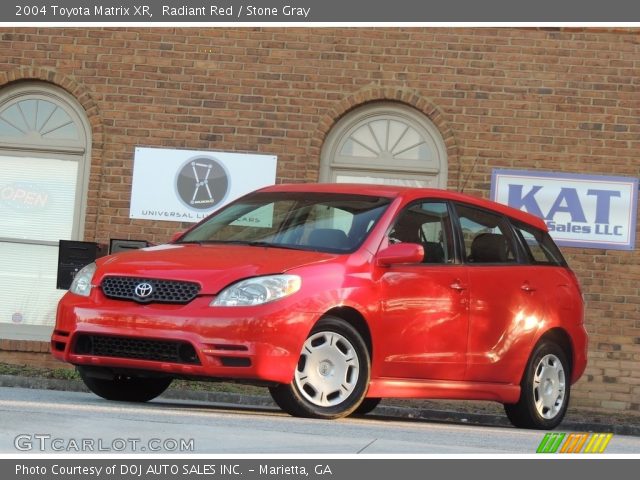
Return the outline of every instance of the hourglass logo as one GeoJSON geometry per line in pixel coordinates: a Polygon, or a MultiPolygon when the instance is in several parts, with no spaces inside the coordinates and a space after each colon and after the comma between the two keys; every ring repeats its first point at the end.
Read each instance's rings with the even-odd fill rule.
{"type": "Polygon", "coordinates": [[[230,184],[228,175],[224,167],[212,157],[194,157],[183,164],[176,177],[176,189],[178,196],[184,204],[190,208],[201,210],[211,209],[223,201],[227,196],[230,184]]]}

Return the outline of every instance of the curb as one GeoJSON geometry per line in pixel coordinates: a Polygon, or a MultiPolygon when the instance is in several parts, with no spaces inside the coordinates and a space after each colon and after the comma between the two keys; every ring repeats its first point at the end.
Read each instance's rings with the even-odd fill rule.
{"type": "Polygon", "coordinates": [[[0,375],[0,387],[13,387],[31,389],[56,390],[78,392],[89,392],[89,391],[80,380],[73,380],[55,379],[36,377],[28,377],[9,375],[0,375]]]}
{"type": "MultiPolygon", "coordinates": [[[[506,416],[493,414],[481,413],[459,412],[446,410],[426,409],[380,405],[368,417],[381,419],[388,418],[399,418],[417,421],[427,421],[445,423],[513,428],[506,416]]],[[[279,409],[269,396],[247,395],[238,393],[169,389],[160,398],[179,400],[188,400],[248,407],[279,409]]],[[[7,375],[0,375],[0,387],[10,387],[81,392],[90,392],[81,381],[7,375]]],[[[640,436],[640,426],[632,425],[607,424],[590,422],[578,422],[569,420],[562,423],[558,428],[562,430],[585,432],[612,433],[622,435],[640,436]]]]}

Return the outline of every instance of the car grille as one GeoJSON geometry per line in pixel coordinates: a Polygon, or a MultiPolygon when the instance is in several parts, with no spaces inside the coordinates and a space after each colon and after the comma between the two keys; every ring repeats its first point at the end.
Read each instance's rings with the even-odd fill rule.
{"type": "Polygon", "coordinates": [[[182,341],[144,339],[127,337],[80,334],[75,342],[74,353],[82,355],[87,355],[135,359],[176,363],[187,364],[201,364],[194,348],[190,343],[182,341]]]}
{"type": "Polygon", "coordinates": [[[104,294],[110,298],[131,300],[142,303],[165,303],[186,304],[195,298],[198,294],[200,290],[200,284],[193,282],[151,279],[131,277],[110,276],[104,278],[101,286],[104,294]],[[151,292],[148,296],[142,297],[136,293],[136,288],[143,284],[147,284],[151,286],[151,292]]]}

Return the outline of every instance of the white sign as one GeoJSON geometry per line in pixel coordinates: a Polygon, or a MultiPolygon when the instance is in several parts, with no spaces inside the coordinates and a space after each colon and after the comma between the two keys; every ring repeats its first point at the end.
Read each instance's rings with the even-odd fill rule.
{"type": "Polygon", "coordinates": [[[638,199],[638,178],[632,178],[509,170],[494,170],[492,175],[491,196],[493,200],[544,218],[550,234],[559,245],[579,247],[630,250],[634,250],[636,230],[636,215],[638,199]]]}
{"type": "Polygon", "coordinates": [[[255,190],[275,183],[277,156],[220,152],[146,148],[136,148],[135,152],[130,211],[130,218],[190,222],[198,222],[214,211],[245,194],[255,190]]]}
{"type": "Polygon", "coordinates": [[[248,226],[264,228],[271,228],[273,223],[274,211],[274,203],[269,203],[271,204],[264,205],[248,213],[237,220],[233,221],[230,225],[239,226],[248,226]]]}

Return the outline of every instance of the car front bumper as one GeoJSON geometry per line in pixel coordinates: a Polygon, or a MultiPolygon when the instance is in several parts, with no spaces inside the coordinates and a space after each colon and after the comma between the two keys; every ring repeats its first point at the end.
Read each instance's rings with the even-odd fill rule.
{"type": "Polygon", "coordinates": [[[51,351],[55,358],[76,365],[160,372],[175,376],[188,376],[284,383],[291,381],[305,339],[320,315],[298,310],[294,301],[286,299],[254,307],[209,307],[212,296],[202,296],[185,305],[155,304],[139,304],[134,302],[108,299],[95,287],[88,298],[67,293],[58,304],[56,326],[51,339],[51,351]],[[196,356],[191,362],[149,358],[149,352],[125,352],[117,349],[105,355],[103,351],[97,353],[85,345],[81,349],[77,341],[83,338],[105,338],[116,345],[162,344],[174,342],[181,345],[187,344],[192,346],[196,356]]]}

